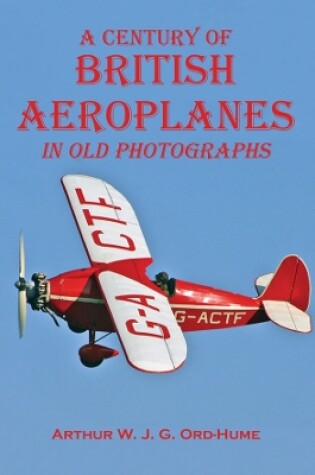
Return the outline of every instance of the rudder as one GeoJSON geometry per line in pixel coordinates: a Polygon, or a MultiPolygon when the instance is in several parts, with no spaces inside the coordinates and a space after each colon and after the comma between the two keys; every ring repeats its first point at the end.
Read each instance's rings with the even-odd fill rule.
{"type": "Polygon", "coordinates": [[[308,269],[302,259],[295,255],[289,255],[282,260],[271,281],[260,297],[261,300],[272,300],[289,302],[290,303],[302,311],[306,311],[309,308],[311,287],[308,269]]]}
{"type": "Polygon", "coordinates": [[[311,331],[311,320],[306,311],[309,305],[310,297],[310,280],[308,270],[303,261],[297,256],[290,255],[286,257],[281,263],[269,284],[259,298],[269,319],[280,326],[295,331],[303,333],[307,333],[311,331]]]}

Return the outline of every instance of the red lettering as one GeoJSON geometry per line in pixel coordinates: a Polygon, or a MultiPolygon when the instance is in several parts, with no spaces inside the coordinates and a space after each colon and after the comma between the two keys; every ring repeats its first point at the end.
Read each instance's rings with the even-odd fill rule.
{"type": "Polygon", "coordinates": [[[282,111],[280,108],[282,106],[289,108],[292,106],[292,102],[286,101],[276,101],[272,106],[272,111],[275,116],[280,119],[283,119],[286,123],[286,125],[280,126],[277,121],[273,121],[271,127],[272,129],[285,130],[291,129],[294,125],[295,121],[294,122],[294,118],[290,113],[282,111]]]}
{"type": "Polygon", "coordinates": [[[112,209],[121,210],[121,207],[111,204],[106,202],[105,198],[101,197],[98,197],[97,200],[99,201],[87,201],[83,194],[83,190],[80,188],[76,188],[75,191],[79,200],[80,204],[85,205],[95,205],[107,207],[112,209]]]}
{"type": "Polygon", "coordinates": [[[136,85],[143,85],[144,83],[143,79],[142,78],[142,60],[143,56],[141,55],[134,55],[134,62],[135,60],[134,69],[134,79],[133,84],[136,85]]]}
{"type": "Polygon", "coordinates": [[[124,86],[130,83],[128,79],[122,71],[128,66],[128,60],[125,56],[119,55],[110,55],[106,57],[107,65],[104,71],[107,73],[106,84],[118,84],[124,86]],[[118,75],[120,81],[117,83],[114,78],[115,75],[118,75]]]}
{"type": "Polygon", "coordinates": [[[219,123],[218,130],[227,130],[227,126],[225,124],[225,118],[227,118],[231,125],[234,130],[239,130],[240,128],[240,111],[241,101],[233,101],[232,103],[234,107],[234,108],[233,112],[231,109],[230,104],[228,101],[219,101],[220,109],[220,121],[219,123]]]}
{"type": "Polygon", "coordinates": [[[80,45],[85,45],[87,42],[90,45],[95,45],[94,40],[94,38],[90,31],[91,30],[85,30],[83,35],[82,36],[81,40],[80,45]]]}
{"type": "Polygon", "coordinates": [[[102,106],[99,102],[93,101],[85,101],[81,103],[81,114],[79,115],[80,123],[80,130],[91,130],[91,129],[88,125],[89,120],[91,120],[93,125],[92,129],[96,132],[99,132],[105,129],[99,121],[98,116],[102,111],[102,106]],[[92,106],[92,110],[88,109],[92,106]]]}
{"type": "Polygon", "coordinates": [[[233,77],[233,63],[234,55],[225,55],[224,57],[226,62],[225,65],[220,66],[219,64],[221,57],[220,55],[212,55],[212,67],[209,69],[212,73],[212,77],[211,84],[222,84],[231,85],[235,84],[233,77]],[[219,78],[219,76],[221,73],[225,74],[225,81],[222,82],[219,78]]]}
{"type": "Polygon", "coordinates": [[[72,101],[52,101],[53,105],[53,113],[52,111],[51,116],[53,119],[53,123],[52,128],[58,130],[76,130],[76,126],[72,123],[71,122],[66,125],[62,125],[61,123],[61,119],[64,118],[68,119],[69,117],[69,111],[68,109],[64,110],[62,110],[62,106],[69,106],[70,109],[73,106],[74,102],[72,101]]]}
{"type": "Polygon", "coordinates": [[[170,339],[170,334],[168,328],[164,325],[157,323],[144,320],[139,322],[135,319],[131,319],[126,322],[126,328],[130,333],[135,335],[146,336],[163,339],[170,339]],[[139,328],[148,329],[152,329],[157,328],[159,333],[155,333],[138,330],[135,326],[136,324],[139,328]]]}
{"type": "Polygon", "coordinates": [[[149,304],[148,302],[151,298],[151,300],[155,300],[155,296],[136,294],[126,294],[128,295],[116,296],[117,301],[118,300],[119,300],[133,303],[137,305],[141,305],[149,308],[156,311],[159,311],[159,308],[149,304]]]}
{"type": "Polygon", "coordinates": [[[206,57],[202,55],[191,55],[186,58],[186,59],[185,63],[189,71],[193,71],[191,72],[196,73],[200,76],[200,79],[194,79],[189,75],[185,76],[184,82],[188,84],[202,84],[206,82],[208,77],[208,74],[204,67],[199,65],[194,64],[193,59],[197,59],[201,62],[205,61],[206,57]]]}
{"type": "Polygon", "coordinates": [[[81,85],[82,84],[97,84],[101,79],[101,73],[99,70],[100,62],[99,58],[93,55],[82,55],[77,57],[77,65],[76,69],[78,73],[77,78],[77,84],[81,85]]]}
{"type": "Polygon", "coordinates": [[[63,436],[61,431],[59,430],[61,429],[56,429],[52,436],[53,441],[55,439],[59,439],[63,440],[63,436]]]}
{"type": "Polygon", "coordinates": [[[46,126],[43,119],[45,116],[44,112],[39,109],[37,101],[28,101],[28,105],[26,109],[22,113],[22,114],[24,118],[21,123],[18,127],[18,130],[29,130],[27,124],[28,122],[32,124],[35,123],[36,125],[37,130],[49,130],[46,126]]]}
{"type": "Polygon", "coordinates": [[[137,121],[136,124],[136,130],[147,130],[145,126],[144,125],[144,119],[149,117],[153,117],[157,114],[158,110],[157,104],[151,101],[137,101],[136,106],[136,112],[134,115],[137,121]]]}
{"type": "Polygon", "coordinates": [[[188,123],[185,127],[184,129],[187,130],[195,130],[194,122],[201,123],[203,123],[203,127],[205,130],[209,130],[213,129],[213,127],[210,121],[210,115],[211,117],[210,111],[206,109],[204,101],[195,101],[195,106],[193,110],[189,112],[189,116],[191,117],[188,123]]]}
{"type": "Polygon", "coordinates": [[[84,209],[82,210],[87,223],[90,226],[94,226],[94,221],[107,221],[119,224],[126,225],[127,225],[127,223],[118,219],[108,217],[104,216],[93,216],[88,209],[84,209]]]}
{"type": "Polygon", "coordinates": [[[114,44],[114,40],[110,41],[109,42],[108,35],[109,33],[113,35],[114,34],[114,30],[105,30],[103,34],[103,37],[102,37],[104,44],[105,44],[109,46],[113,45],[114,44]]]}
{"type": "Polygon", "coordinates": [[[108,106],[106,110],[106,119],[109,126],[116,130],[121,130],[126,129],[130,125],[132,118],[132,112],[131,108],[129,104],[123,101],[112,101],[108,106]],[[121,124],[117,125],[117,116],[121,115],[121,124]],[[117,111],[118,108],[118,113],[117,111]]]}
{"type": "Polygon", "coordinates": [[[117,433],[118,433],[120,439],[125,439],[130,440],[133,435],[134,431],[133,429],[117,429],[117,433]]]}
{"type": "Polygon", "coordinates": [[[152,84],[160,85],[164,84],[161,78],[161,62],[164,61],[168,62],[171,58],[170,55],[156,54],[152,54],[154,55],[145,55],[145,59],[148,63],[148,61],[153,61],[153,75],[152,84]]]}
{"type": "Polygon", "coordinates": [[[255,123],[255,119],[258,118],[262,118],[263,114],[262,109],[266,108],[267,102],[268,101],[246,101],[247,107],[247,111],[245,114],[246,119],[247,117],[246,129],[251,130],[265,130],[269,128],[267,123],[266,122],[262,122],[262,123],[258,125],[255,123]]]}
{"type": "Polygon", "coordinates": [[[182,125],[179,121],[175,124],[170,126],[170,108],[171,102],[169,101],[161,101],[162,107],[162,123],[161,130],[180,130],[184,127],[182,125]]]}
{"type": "Polygon", "coordinates": [[[123,234],[120,234],[120,237],[125,239],[127,243],[127,246],[112,244],[102,242],[100,236],[105,234],[100,230],[95,230],[97,231],[92,232],[91,236],[95,244],[102,247],[113,248],[126,250],[130,251],[134,251],[136,248],[133,240],[129,237],[123,234]]]}

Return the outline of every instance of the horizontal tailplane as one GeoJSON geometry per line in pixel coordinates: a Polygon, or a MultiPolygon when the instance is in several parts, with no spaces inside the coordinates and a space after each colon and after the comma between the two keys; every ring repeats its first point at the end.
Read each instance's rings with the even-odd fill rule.
{"type": "Polygon", "coordinates": [[[272,321],[280,326],[294,331],[303,333],[307,333],[311,332],[311,320],[309,315],[288,302],[280,301],[270,301],[267,300],[262,302],[267,315],[270,319],[272,321]]]}

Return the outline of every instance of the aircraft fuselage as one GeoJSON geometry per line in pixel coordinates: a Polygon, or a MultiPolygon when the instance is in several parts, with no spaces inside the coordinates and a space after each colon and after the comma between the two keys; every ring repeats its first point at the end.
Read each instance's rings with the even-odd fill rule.
{"type": "MultiPolygon", "coordinates": [[[[236,327],[268,320],[260,304],[259,299],[248,297],[242,295],[216,289],[212,287],[191,283],[176,279],[175,292],[168,297],[172,310],[180,327],[185,331],[209,330],[236,327]]],[[[59,316],[62,316],[69,323],[70,327],[80,330],[88,330],[109,332],[115,330],[95,276],[97,271],[94,267],[85,269],[75,270],[61,274],[48,280],[49,294],[48,307],[59,316]]],[[[154,285],[155,290],[159,289],[154,285]]]]}

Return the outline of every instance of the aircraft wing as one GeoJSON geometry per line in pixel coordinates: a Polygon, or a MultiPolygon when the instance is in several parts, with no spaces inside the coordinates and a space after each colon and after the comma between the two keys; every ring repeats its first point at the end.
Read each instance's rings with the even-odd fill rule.
{"type": "Polygon", "coordinates": [[[180,367],[186,359],[187,351],[186,341],[172,311],[166,296],[146,285],[135,280],[115,272],[105,270],[98,274],[99,283],[128,361],[134,368],[148,372],[170,372],[180,367]]]}
{"type": "Polygon", "coordinates": [[[69,175],[62,178],[62,183],[91,263],[96,269],[96,275],[107,307],[125,352],[128,362],[137,369],[149,372],[170,372],[181,366],[186,359],[187,349],[184,337],[169,304],[167,297],[155,288],[145,274],[145,269],[152,259],[136,216],[129,202],[113,187],[99,179],[80,175],[69,175]]]}
{"type": "Polygon", "coordinates": [[[151,258],[146,242],[133,209],[125,197],[110,185],[99,179],[81,175],[67,175],[62,178],[62,183],[79,230],[90,260],[93,265],[101,263],[108,264],[129,259],[138,259],[151,258]]]}

